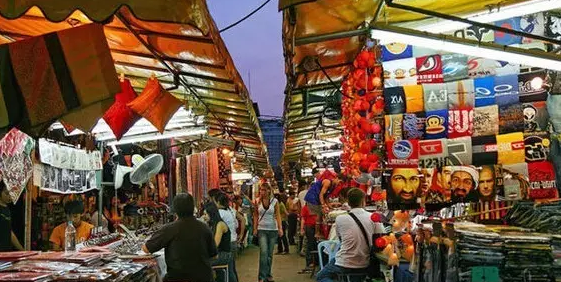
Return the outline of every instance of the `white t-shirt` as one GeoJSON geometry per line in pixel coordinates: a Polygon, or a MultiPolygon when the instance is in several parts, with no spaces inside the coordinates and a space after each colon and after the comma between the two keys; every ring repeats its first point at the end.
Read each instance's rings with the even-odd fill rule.
{"type": "MultiPolygon", "coordinates": [[[[347,268],[356,269],[366,268],[369,266],[370,248],[371,242],[367,242],[364,237],[360,228],[350,215],[346,214],[337,216],[335,222],[337,235],[341,240],[341,246],[336,256],[336,265],[347,268]]],[[[373,234],[376,233],[384,233],[383,225],[373,223],[370,218],[371,214],[362,208],[355,208],[350,211],[357,217],[364,227],[370,241],[373,234]]]]}
{"type": "Polygon", "coordinates": [[[236,216],[236,212],[230,208],[228,209],[219,209],[219,212],[222,219],[226,224],[230,230],[231,232],[231,242],[236,242],[237,240],[237,234],[238,222],[236,216]]]}

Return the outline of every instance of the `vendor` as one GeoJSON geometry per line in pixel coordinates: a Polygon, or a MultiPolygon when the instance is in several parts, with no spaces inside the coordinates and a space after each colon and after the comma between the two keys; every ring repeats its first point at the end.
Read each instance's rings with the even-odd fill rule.
{"type": "MultiPolygon", "coordinates": [[[[84,205],[82,201],[78,200],[70,200],[64,204],[65,213],[67,217],[67,221],[71,221],[76,230],[76,242],[79,243],[86,241],[89,237],[94,226],[86,222],[82,221],[82,215],[84,211],[84,205]]],[[[66,222],[57,226],[53,231],[50,238],[50,242],[52,243],[52,250],[57,251],[62,251],[64,246],[65,240],[65,233],[67,224],[66,222]]]]}
{"type": "Polygon", "coordinates": [[[23,248],[16,236],[12,231],[12,227],[11,212],[7,205],[12,202],[8,191],[6,186],[2,180],[0,180],[0,252],[10,251],[17,250],[23,250],[23,248]]]}

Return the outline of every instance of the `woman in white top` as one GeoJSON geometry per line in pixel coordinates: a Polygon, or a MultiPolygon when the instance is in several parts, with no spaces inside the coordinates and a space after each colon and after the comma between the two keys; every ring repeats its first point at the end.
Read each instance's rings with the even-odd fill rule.
{"type": "Polygon", "coordinates": [[[268,281],[269,282],[274,282],[272,274],[273,251],[278,238],[283,236],[282,225],[278,202],[272,195],[272,191],[271,186],[267,183],[265,183],[260,186],[259,193],[259,197],[256,202],[256,206],[253,219],[255,228],[253,232],[254,236],[258,236],[260,249],[259,268],[258,278],[260,282],[268,281]]]}

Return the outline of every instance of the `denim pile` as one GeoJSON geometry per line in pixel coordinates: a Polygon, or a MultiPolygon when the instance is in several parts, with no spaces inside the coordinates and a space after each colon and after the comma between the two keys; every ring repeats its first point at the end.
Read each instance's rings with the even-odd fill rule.
{"type": "Polygon", "coordinates": [[[482,229],[480,230],[456,230],[458,236],[457,247],[458,258],[459,278],[459,282],[471,282],[471,268],[477,266],[495,266],[502,270],[505,257],[503,252],[504,242],[499,234],[482,229]]]}
{"type": "Polygon", "coordinates": [[[552,270],[553,257],[552,255],[551,238],[542,234],[525,233],[515,232],[500,235],[504,240],[504,247],[505,261],[504,268],[500,274],[504,281],[509,281],[518,282],[516,281],[550,282],[553,277],[552,270]]]}
{"type": "Polygon", "coordinates": [[[542,233],[561,234],[561,203],[546,204],[535,206],[533,202],[519,202],[509,211],[505,218],[509,225],[519,226],[532,229],[542,233]]]}

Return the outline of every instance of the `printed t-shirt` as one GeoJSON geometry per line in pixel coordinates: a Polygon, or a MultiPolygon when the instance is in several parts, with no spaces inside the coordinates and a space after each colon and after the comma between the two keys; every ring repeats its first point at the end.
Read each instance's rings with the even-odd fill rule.
{"type": "Polygon", "coordinates": [[[468,77],[468,56],[461,54],[445,54],[441,56],[443,68],[443,73],[444,81],[452,81],[457,80],[464,79],[468,77]]]}
{"type": "Polygon", "coordinates": [[[400,114],[405,112],[406,105],[405,100],[405,95],[404,88],[400,86],[396,86],[398,87],[393,87],[385,88],[383,92],[384,94],[385,110],[387,114],[400,114]]]}
{"type": "Polygon", "coordinates": [[[493,105],[495,104],[494,77],[483,77],[474,79],[475,103],[475,107],[480,107],[493,105]]]}
{"type": "Polygon", "coordinates": [[[526,158],[526,162],[530,163],[533,162],[546,161],[548,158],[550,150],[550,135],[546,132],[535,132],[531,133],[524,133],[525,152],[526,158]]]}
{"type": "Polygon", "coordinates": [[[547,105],[545,101],[539,101],[541,102],[523,103],[524,127],[524,132],[547,131],[549,116],[547,109],[547,105]]]}
{"type": "Polygon", "coordinates": [[[519,104],[519,94],[518,75],[506,75],[504,76],[494,76],[494,82],[495,100],[498,106],[505,106],[513,104],[519,104]]]}
{"type": "Polygon", "coordinates": [[[417,113],[407,113],[403,115],[403,135],[404,139],[423,139],[425,130],[426,117],[424,112],[419,112],[417,113]]]}
{"type": "Polygon", "coordinates": [[[445,80],[443,78],[442,67],[442,63],[441,56],[437,54],[433,55],[430,55],[416,58],[417,71],[418,77],[418,84],[435,83],[441,83],[445,80]]]}
{"type": "Polygon", "coordinates": [[[492,106],[477,107],[474,109],[473,130],[473,137],[491,135],[495,135],[499,134],[499,114],[497,105],[490,105],[492,106]]]}
{"type": "Polygon", "coordinates": [[[472,107],[460,107],[458,108],[449,110],[448,125],[448,138],[456,138],[468,136],[472,136],[473,132],[474,118],[474,111],[472,107]]]}
{"type": "Polygon", "coordinates": [[[524,136],[522,132],[513,133],[497,135],[498,163],[504,165],[521,163],[525,162],[525,153],[524,136]]]}
{"type": "Polygon", "coordinates": [[[419,163],[421,168],[434,168],[446,166],[448,157],[447,139],[437,139],[433,140],[419,140],[419,163]]]}
{"type": "Polygon", "coordinates": [[[406,168],[408,167],[417,168],[419,164],[419,140],[401,140],[397,141],[387,141],[386,143],[388,162],[388,166],[393,167],[399,167],[406,168]]]}
{"type": "Polygon", "coordinates": [[[530,190],[529,195],[530,199],[537,200],[553,200],[559,198],[558,191],[556,186],[556,182],[555,171],[553,166],[551,162],[545,161],[537,162],[529,163],[528,167],[530,186],[530,190]]]}
{"type": "Polygon", "coordinates": [[[461,138],[448,139],[447,143],[448,145],[448,162],[453,165],[472,165],[472,148],[471,137],[459,137],[461,138]]]}
{"type": "Polygon", "coordinates": [[[432,111],[426,111],[425,139],[439,139],[447,137],[448,127],[448,112],[447,108],[442,110],[432,111]]]}
{"type": "Polygon", "coordinates": [[[403,139],[403,131],[402,127],[403,125],[403,115],[401,114],[396,114],[394,115],[386,115],[385,118],[385,140],[388,141],[392,141],[399,140],[403,139]]]}
{"type": "Polygon", "coordinates": [[[403,87],[405,98],[406,104],[405,108],[407,113],[411,113],[420,112],[424,111],[423,87],[422,85],[421,85],[409,85],[403,87]]]}
{"type": "MultiPolygon", "coordinates": [[[[52,243],[57,245],[62,248],[64,248],[65,238],[65,232],[67,224],[68,223],[64,223],[57,226],[53,231],[49,240],[52,243]]],[[[84,221],[82,221],[79,227],[74,226],[76,229],[76,242],[78,243],[86,241],[90,237],[91,231],[94,226],[84,221]]]]}
{"type": "Polygon", "coordinates": [[[514,132],[524,132],[524,123],[523,104],[510,104],[512,105],[499,106],[499,133],[504,134],[514,132]]]}
{"type": "Polygon", "coordinates": [[[474,166],[489,165],[496,164],[498,161],[498,155],[497,142],[496,135],[490,135],[484,136],[472,137],[472,161],[474,166]]]}
{"type": "Polygon", "coordinates": [[[442,83],[437,84],[427,84],[423,85],[423,91],[424,105],[425,111],[432,111],[437,110],[448,109],[448,94],[446,84],[442,83]]]}

